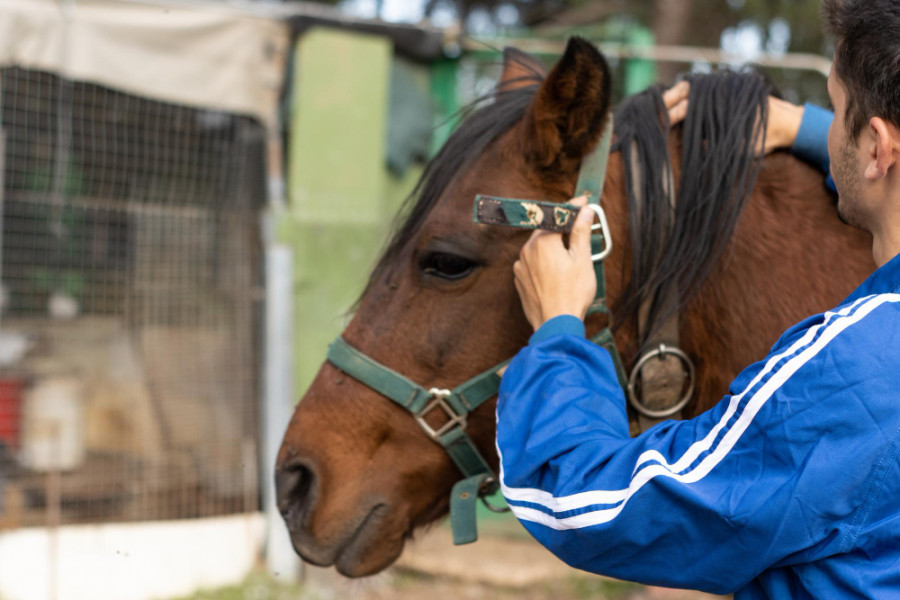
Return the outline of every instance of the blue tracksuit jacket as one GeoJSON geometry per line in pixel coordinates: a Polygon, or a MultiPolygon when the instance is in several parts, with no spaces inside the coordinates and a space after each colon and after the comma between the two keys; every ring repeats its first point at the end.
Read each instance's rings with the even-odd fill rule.
{"type": "Polygon", "coordinates": [[[692,420],[663,422],[634,439],[630,438],[624,398],[608,353],[585,339],[582,321],[570,316],[556,317],[541,327],[510,365],[503,378],[497,408],[497,444],[501,459],[501,490],[516,515],[535,538],[573,567],[643,583],[735,594],[736,600],[767,598],[900,598],[900,255],[876,271],[854,294],[832,311],[810,317],[787,331],[763,360],[741,372],[720,404],[692,420]]]}
{"type": "Polygon", "coordinates": [[[804,113],[794,143],[790,149],[791,153],[816,167],[826,174],[826,186],[833,192],[837,191],[832,177],[830,173],[830,159],[827,148],[828,131],[833,120],[834,116],[832,112],[807,102],[804,106],[804,113]]]}

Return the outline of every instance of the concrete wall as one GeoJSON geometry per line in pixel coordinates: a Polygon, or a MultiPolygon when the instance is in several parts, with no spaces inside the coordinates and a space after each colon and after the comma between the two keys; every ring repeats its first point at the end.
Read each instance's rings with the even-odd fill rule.
{"type": "Polygon", "coordinates": [[[261,514],[253,513],[219,518],[161,522],[74,526],[66,526],[58,529],[32,528],[0,532],[0,597],[4,600],[154,600],[188,595],[200,588],[220,587],[240,582],[254,566],[260,553],[263,536],[263,519],[261,514]]]}

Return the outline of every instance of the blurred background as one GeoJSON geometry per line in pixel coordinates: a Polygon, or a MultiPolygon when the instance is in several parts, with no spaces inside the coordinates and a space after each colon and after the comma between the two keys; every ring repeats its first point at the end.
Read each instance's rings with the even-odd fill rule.
{"type": "Polygon", "coordinates": [[[827,104],[825,85],[832,49],[821,33],[818,2],[805,0],[347,0],[321,3],[176,0],[0,0],[0,533],[0,600],[140,600],[179,598],[699,598],[703,595],[652,589],[575,574],[531,542],[512,517],[482,513],[482,540],[466,549],[452,548],[448,531],[439,525],[410,547],[395,570],[363,582],[346,582],[328,571],[300,566],[271,502],[274,456],[294,403],[310,383],[332,338],[340,331],[403,201],[468,104],[492,89],[500,73],[500,50],[509,44],[531,52],[552,66],[571,34],[595,41],[611,62],[617,99],[657,83],[672,84],[681,73],[754,65],[768,74],[787,100],[827,104]]]}

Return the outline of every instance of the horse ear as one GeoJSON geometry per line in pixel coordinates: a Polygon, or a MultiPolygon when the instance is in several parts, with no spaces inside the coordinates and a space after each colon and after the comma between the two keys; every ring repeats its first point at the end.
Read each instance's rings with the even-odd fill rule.
{"type": "Polygon", "coordinates": [[[536,84],[546,76],[546,70],[541,62],[532,56],[518,49],[511,47],[505,47],[503,51],[503,69],[499,86],[500,90],[511,90],[536,84]]]}
{"type": "Polygon", "coordinates": [[[593,44],[579,37],[572,37],[569,41],[562,57],[543,82],[526,114],[525,121],[525,142],[529,159],[537,167],[573,168],[593,149],[602,134],[610,107],[611,80],[608,66],[605,60],[593,44]]]}

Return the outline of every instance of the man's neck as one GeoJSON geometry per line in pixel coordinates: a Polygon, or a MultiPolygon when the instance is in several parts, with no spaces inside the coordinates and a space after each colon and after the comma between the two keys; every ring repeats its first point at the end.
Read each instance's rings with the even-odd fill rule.
{"type": "Polygon", "coordinates": [[[900,211],[896,211],[897,214],[887,216],[882,222],[884,225],[876,230],[873,229],[873,257],[878,267],[882,266],[900,253],[900,211]]]}
{"type": "Polygon", "coordinates": [[[876,204],[880,209],[872,215],[870,227],[866,227],[873,235],[873,257],[878,267],[882,266],[900,253],[900,165],[896,165],[886,177],[880,181],[876,187],[870,191],[870,198],[879,198],[884,199],[876,204]]]}
{"type": "Polygon", "coordinates": [[[900,247],[893,246],[889,244],[881,244],[877,238],[873,243],[873,256],[876,264],[879,268],[888,262],[895,256],[900,253],[900,247]]]}

